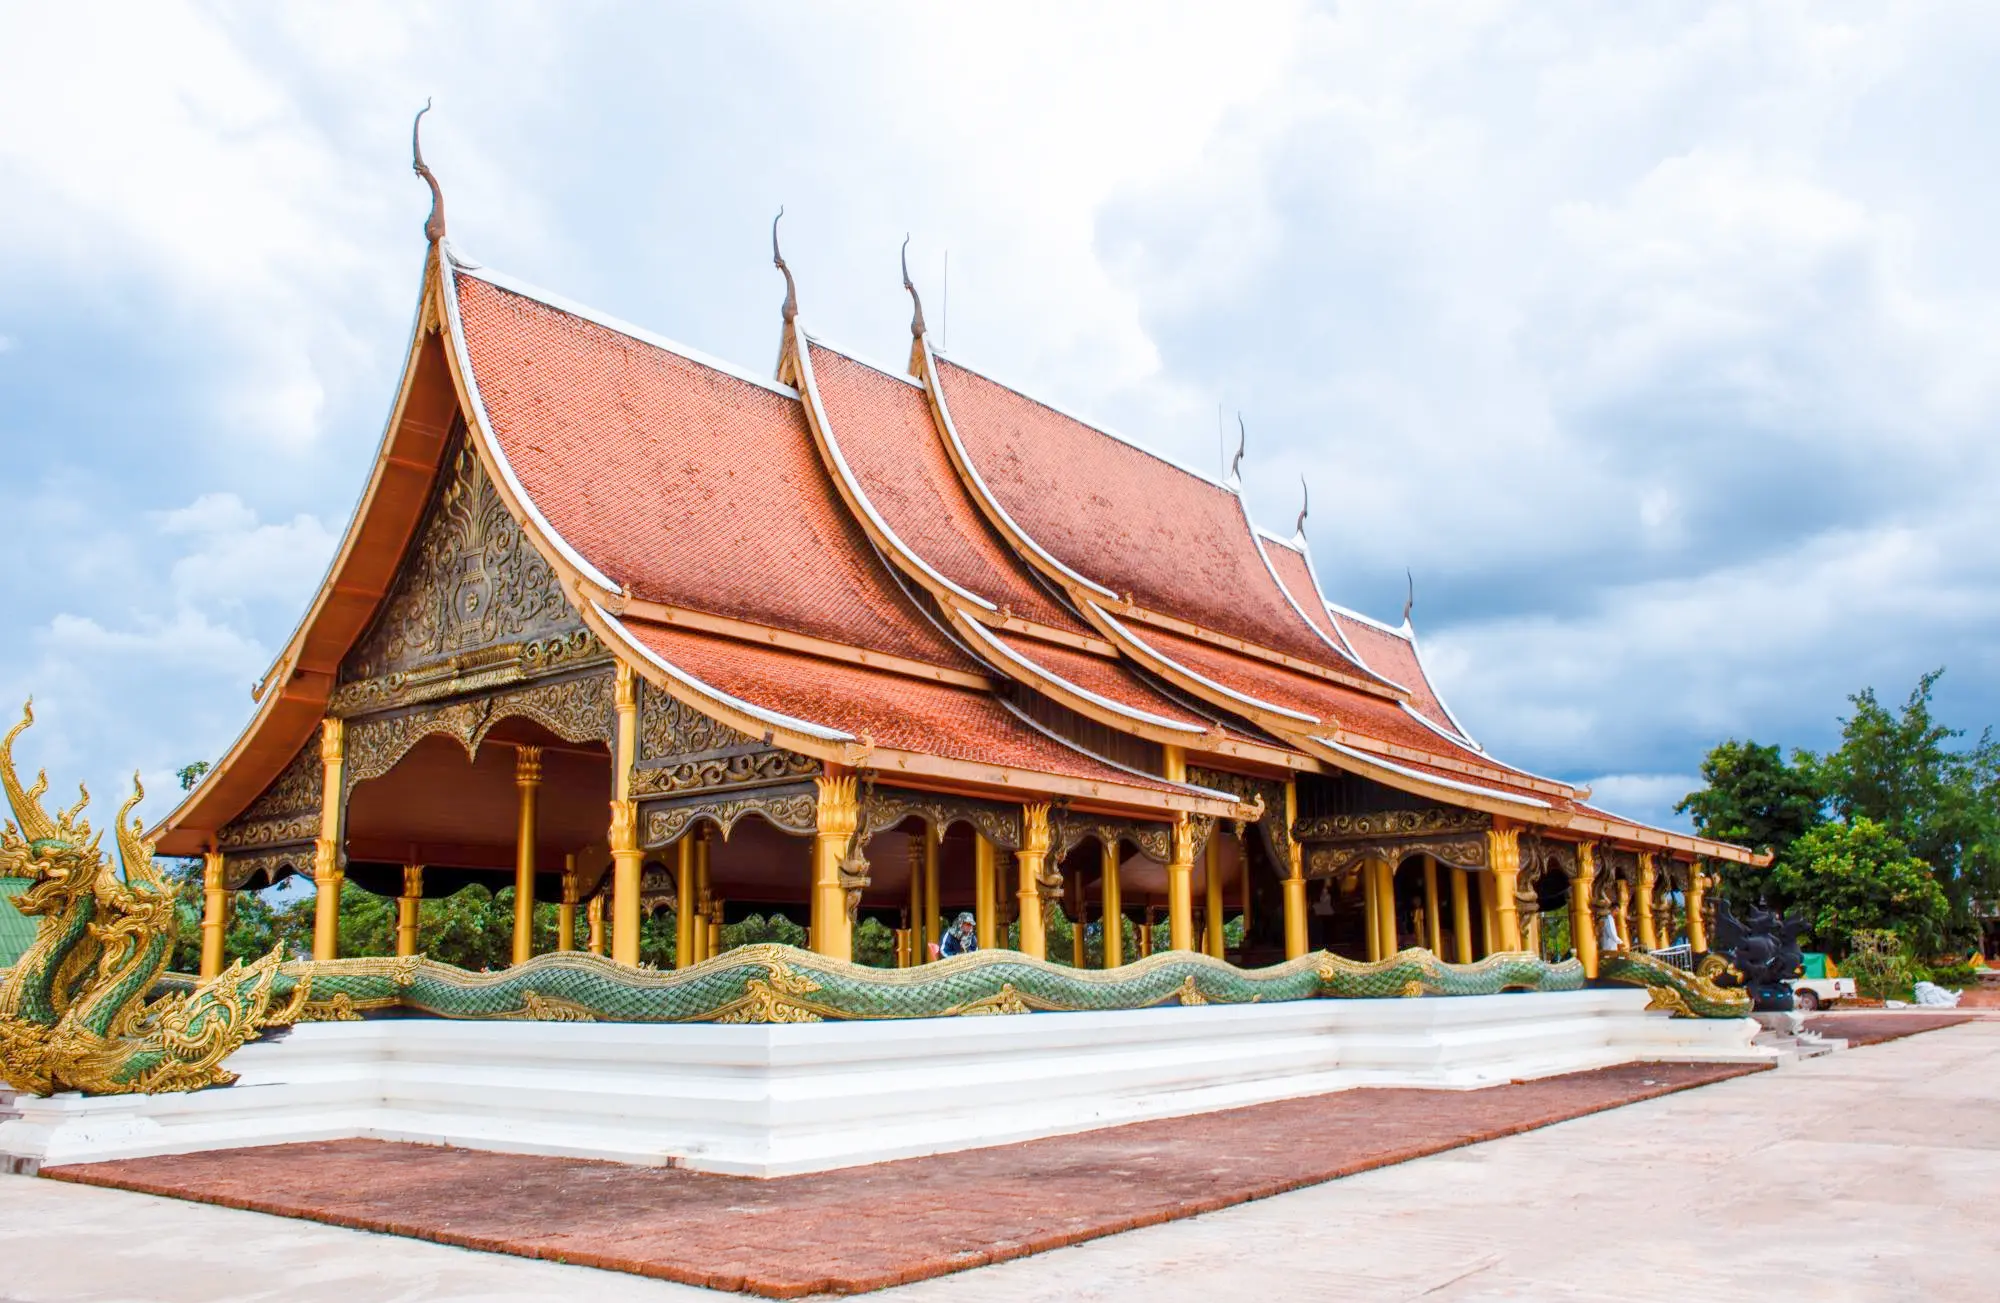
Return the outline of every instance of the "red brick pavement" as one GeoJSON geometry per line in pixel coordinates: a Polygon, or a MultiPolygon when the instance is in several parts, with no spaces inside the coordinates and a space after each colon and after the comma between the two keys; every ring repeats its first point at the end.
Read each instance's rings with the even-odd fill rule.
{"type": "Polygon", "coordinates": [[[1743,1065],[1639,1064],[1472,1091],[1358,1090],[952,1154],[769,1180],[364,1140],[266,1147],[43,1169],[44,1177],[184,1198],[491,1251],[568,1262],[775,1298],[874,1290],[1168,1221],[1759,1070],[1743,1065]]]}
{"type": "Polygon", "coordinates": [[[1833,1038],[1845,1039],[1852,1046],[1871,1045],[1977,1020],[1974,1016],[1954,1013],[1845,1011],[1808,1017],[1805,1025],[1808,1030],[1833,1038]]]}

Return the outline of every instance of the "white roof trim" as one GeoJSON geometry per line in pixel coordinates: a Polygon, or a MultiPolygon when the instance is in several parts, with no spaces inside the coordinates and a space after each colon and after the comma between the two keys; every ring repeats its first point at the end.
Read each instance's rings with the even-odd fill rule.
{"type": "Polygon", "coordinates": [[[814,339],[795,318],[793,328],[806,346],[798,350],[796,361],[803,379],[806,399],[811,405],[837,472],[868,519],[900,554],[932,581],[964,600],[988,611],[997,611],[996,605],[987,599],[964,588],[939,572],[905,543],[876,509],[845,458],[818,391],[810,354],[814,339]]]}
{"type": "Polygon", "coordinates": [[[674,354],[686,360],[718,371],[776,394],[796,400],[799,396],[795,390],[736,365],[510,276],[480,266],[461,257],[447,245],[445,263],[450,267],[512,293],[535,300],[555,309],[584,319],[640,342],[674,354]]]}
{"type": "MultiPolygon", "coordinates": [[[[1250,517],[1247,507],[1239,496],[1238,501],[1246,527],[1250,530],[1253,547],[1271,580],[1280,594],[1311,633],[1342,659],[1372,677],[1385,682],[1367,663],[1342,642],[1336,642],[1317,626],[1277,573],[1268,553],[1264,549],[1261,536],[1262,532],[1250,517]]],[[[1338,634],[1338,626],[1329,618],[1329,623],[1338,634]]],[[[1316,576],[1313,581],[1317,590],[1316,576]]],[[[1307,563],[1310,576],[1309,557],[1307,563]]]]}
{"type": "Polygon", "coordinates": [[[1240,497],[1240,493],[1227,483],[1186,465],[1106,426],[1027,392],[1005,381],[947,355],[945,360],[1013,393],[1026,400],[1108,437],[1224,493],[1240,497]]]}
{"type": "Polygon", "coordinates": [[[503,479],[509,492],[538,533],[589,581],[608,593],[620,593],[623,588],[571,546],[544,516],[516,476],[492,429],[467,348],[455,288],[455,275],[451,257],[440,258],[442,288],[453,351],[473,409],[471,426],[503,479]]]}
{"type": "Polygon", "coordinates": [[[1020,654],[1008,646],[977,621],[967,620],[961,623],[973,632],[978,639],[994,651],[1038,677],[1059,685],[1065,690],[1106,709],[1127,717],[1196,737],[1206,736],[1210,730],[1166,718],[1111,700],[1074,683],[1020,654]]]}
{"type": "Polygon", "coordinates": [[[1275,705],[1233,690],[1198,673],[1156,649],[1133,633],[1131,629],[1093,602],[1091,608],[1125,638],[1159,660],[1174,665],[1179,672],[1212,690],[1253,708],[1316,726],[1322,722],[1317,716],[1275,705]]]}
{"type": "Polygon", "coordinates": [[[1409,626],[1398,628],[1390,626],[1382,621],[1325,598],[1322,593],[1322,599],[1331,612],[1337,615],[1352,619],[1359,623],[1372,627],[1384,633],[1410,640],[1409,626]]]}
{"type": "Polygon", "coordinates": [[[893,380],[920,390],[924,388],[921,380],[905,373],[896,371],[868,356],[847,348],[815,332],[806,336],[810,343],[893,380]]]}
{"type": "Polygon", "coordinates": [[[828,741],[849,742],[856,740],[851,734],[799,719],[761,707],[718,689],[692,676],[666,660],[637,639],[618,617],[593,600],[591,604],[595,611],[618,636],[628,649],[687,688],[767,723],[828,741]]]}
{"type": "Polygon", "coordinates": [[[1211,789],[1190,783],[1173,781],[1130,766],[1096,752],[1056,733],[1018,708],[1004,697],[995,697],[997,703],[1036,732],[1069,749],[1118,771],[1172,788],[1188,791],[1239,804],[1245,804],[1235,794],[1211,789]]]}
{"type": "Polygon", "coordinates": [[[1452,725],[1469,744],[1484,754],[1485,748],[1472,737],[1452,710],[1432,676],[1424,659],[1421,645],[1415,635],[1413,627],[1406,620],[1402,634],[1408,642],[1431,694],[1452,725]]]}
{"type": "Polygon", "coordinates": [[[1008,531],[1020,539],[1037,557],[1074,582],[1108,599],[1120,600],[1119,595],[1109,588],[1078,573],[1049,552],[1013,519],[985,481],[956,430],[935,364],[935,356],[926,337],[918,341],[922,348],[928,378],[927,391],[934,392],[937,408],[946,437],[950,442],[958,463],[966,468],[980,497],[998,516],[1008,531]]]}
{"type": "Polygon", "coordinates": [[[1441,737],[1461,747],[1467,747],[1484,756],[1484,749],[1464,735],[1446,729],[1404,701],[1398,704],[1410,717],[1441,737]]]}
{"type": "Polygon", "coordinates": [[[1552,809],[1552,805],[1546,801],[1517,795],[1408,768],[1378,756],[1352,748],[1331,739],[1314,736],[1313,741],[1358,761],[1404,775],[1415,780],[1531,808],[1552,809]]]}

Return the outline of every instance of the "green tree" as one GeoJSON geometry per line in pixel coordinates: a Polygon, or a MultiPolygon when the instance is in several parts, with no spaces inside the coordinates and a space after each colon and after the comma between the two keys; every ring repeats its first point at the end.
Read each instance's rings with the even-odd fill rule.
{"type": "Polygon", "coordinates": [[[1965,733],[1936,721],[1930,705],[1942,669],[1924,675],[1898,712],[1887,709],[1869,689],[1850,697],[1855,713],[1843,721],[1842,744],[1818,762],[1820,782],[1838,815],[1851,821],[1867,818],[1880,824],[1934,872],[1949,904],[1949,938],[1962,940],[1974,931],[1973,899],[1991,895],[2000,883],[2000,745],[1987,730],[1969,748],[1951,745],[1965,733]]]}
{"type": "Polygon", "coordinates": [[[1805,912],[1810,933],[1820,946],[1840,956],[1849,952],[1855,932],[1894,932],[1908,947],[1935,947],[1943,938],[1949,914],[1947,898],[1930,870],[1887,826],[1863,815],[1849,823],[1831,822],[1814,829],[1796,842],[1776,873],[1781,892],[1805,912]]]}
{"type": "Polygon", "coordinates": [[[1676,812],[1689,814],[1697,832],[1707,838],[1775,852],[1772,867],[1725,863],[1722,867],[1724,896],[1733,901],[1752,903],[1764,898],[1776,906],[1785,903],[1773,880],[1778,866],[1798,839],[1823,822],[1825,801],[1819,763],[1809,752],[1797,752],[1789,764],[1778,747],[1731,739],[1711,749],[1700,766],[1705,788],[1689,794],[1676,805],[1676,812]]]}

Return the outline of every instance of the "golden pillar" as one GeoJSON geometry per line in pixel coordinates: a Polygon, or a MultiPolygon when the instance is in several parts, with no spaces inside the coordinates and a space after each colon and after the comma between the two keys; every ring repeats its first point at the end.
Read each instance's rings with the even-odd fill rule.
{"type": "Polygon", "coordinates": [[[1516,898],[1516,892],[1520,861],[1519,828],[1493,828],[1488,833],[1495,929],[1498,935],[1493,939],[1499,950],[1518,952],[1523,948],[1516,898]]]}
{"type": "Polygon", "coordinates": [[[1638,855],[1639,872],[1637,896],[1637,924],[1639,943],[1644,950],[1651,951],[1659,948],[1653,911],[1653,899],[1656,882],[1656,870],[1653,852],[1642,851],[1638,855]]]}
{"type": "Polygon", "coordinates": [[[704,962],[714,956],[715,930],[711,925],[716,908],[716,902],[706,863],[697,843],[691,850],[693,867],[695,910],[693,918],[695,962],[704,962]]]}
{"type": "Polygon", "coordinates": [[[1697,860],[1689,865],[1689,886],[1685,896],[1684,915],[1685,930],[1691,950],[1697,953],[1705,953],[1708,949],[1707,922],[1705,912],[1707,884],[1701,862],[1697,860]]]}
{"type": "Polygon", "coordinates": [[[1496,893],[1493,886],[1493,874],[1489,871],[1478,875],[1476,888],[1479,902],[1480,943],[1482,957],[1496,952],[1499,948],[1497,943],[1498,931],[1496,901],[1496,893]]]}
{"type": "Polygon", "coordinates": [[[908,910],[914,963],[923,963],[929,959],[923,922],[924,915],[923,855],[920,843],[913,839],[906,842],[906,859],[909,876],[909,891],[908,910]]]}
{"type": "Polygon", "coordinates": [[[941,915],[939,892],[939,857],[941,848],[939,840],[931,835],[927,827],[920,831],[924,904],[924,919],[926,934],[941,945],[945,929],[941,915]]]}
{"type": "Polygon", "coordinates": [[[518,746],[515,778],[517,789],[517,845],[513,929],[512,962],[517,965],[526,962],[533,954],[533,925],[535,894],[538,794],[542,779],[542,753],[538,746],[518,746]]]}
{"type": "Polygon", "coordinates": [[[1172,828],[1170,860],[1167,866],[1169,949],[1182,951],[1189,950],[1193,947],[1191,873],[1196,850],[1196,827],[1189,815],[1183,814],[1177,816],[1172,828]]]}
{"type": "Polygon", "coordinates": [[[1396,889],[1397,865],[1384,861],[1379,863],[1378,871],[1382,889],[1381,895],[1382,909],[1380,917],[1383,930],[1382,953],[1385,958],[1394,956],[1401,948],[1396,889]]]}
{"type": "Polygon", "coordinates": [[[590,953],[601,956],[605,954],[606,942],[605,938],[604,895],[601,890],[590,898],[586,911],[588,930],[588,948],[590,953]]]}
{"type": "Polygon", "coordinates": [[[1429,948],[1434,956],[1442,957],[1444,952],[1442,926],[1442,920],[1439,910],[1438,867],[1434,858],[1426,854],[1423,858],[1426,918],[1429,948]]]}
{"type": "Polygon", "coordinates": [[[1375,962],[1383,958],[1379,900],[1380,890],[1375,861],[1363,860],[1359,868],[1358,876],[1362,897],[1362,910],[1364,917],[1365,954],[1368,961],[1375,962]]]}
{"type": "Polygon", "coordinates": [[[228,894],[225,888],[225,862],[221,851],[211,849],[204,855],[203,872],[204,896],[199,967],[199,975],[206,980],[221,973],[227,920],[228,894]]]}
{"type": "Polygon", "coordinates": [[[614,685],[615,744],[609,845],[613,863],[612,956],[617,962],[637,966],[640,956],[642,863],[644,854],[640,848],[637,805],[631,794],[638,724],[637,683],[630,665],[622,662],[616,667],[614,685]]]}
{"type": "Polygon", "coordinates": [[[1474,960],[1467,871],[1452,867],[1450,874],[1453,926],[1457,963],[1470,965],[1474,960]]]}
{"type": "Polygon", "coordinates": [[[558,913],[558,923],[556,947],[558,951],[570,951],[575,949],[576,915],[579,893],[576,871],[576,857],[574,853],[566,854],[558,913]]]}
{"type": "Polygon", "coordinates": [[[331,716],[322,723],[321,754],[323,772],[321,830],[316,842],[313,874],[316,890],[313,956],[316,961],[338,958],[340,897],[344,878],[342,855],[344,808],[344,722],[331,716]]]}
{"type": "Polygon", "coordinates": [[[1631,907],[1631,885],[1629,881],[1621,878],[1615,883],[1616,901],[1616,914],[1615,923],[1620,949],[1630,949],[1632,944],[1631,907]]]}
{"type": "Polygon", "coordinates": [[[1142,927],[1140,931],[1138,949],[1140,958],[1146,958],[1153,953],[1154,928],[1156,924],[1156,907],[1149,905],[1144,910],[1142,916],[1142,927]]]}
{"type": "Polygon", "coordinates": [[[1085,919],[1086,915],[1083,874],[1080,870],[1071,875],[1067,884],[1066,896],[1070,898],[1065,904],[1071,926],[1072,940],[1071,950],[1072,966],[1079,969],[1085,967],[1086,957],[1085,919]]]}
{"type": "Polygon", "coordinates": [[[705,943],[703,949],[703,959],[711,959],[724,952],[722,935],[724,914],[724,902],[711,893],[709,908],[705,930],[705,943]]]}
{"type": "Polygon", "coordinates": [[[1252,924],[1252,877],[1248,844],[1243,835],[1236,835],[1238,853],[1240,900],[1241,904],[1240,926],[1243,945],[1248,947],[1252,924]]]}
{"type": "Polygon", "coordinates": [[[698,913],[698,884],[695,869],[692,839],[685,834],[675,845],[675,966],[677,970],[688,968],[698,961],[698,949],[695,920],[698,913]]]}
{"type": "Polygon", "coordinates": [[[1220,959],[1225,957],[1222,875],[1222,839],[1219,833],[1210,835],[1204,854],[1204,894],[1205,950],[1210,956],[1220,959]]]}
{"type": "Polygon", "coordinates": [[[1122,965],[1124,956],[1124,923],[1121,886],[1119,845],[1116,840],[1101,841],[1101,906],[1103,949],[1103,968],[1114,968],[1122,965]]]}
{"type": "Polygon", "coordinates": [[[1286,863],[1283,867],[1285,876],[1282,883],[1285,945],[1286,959],[1295,959],[1305,954],[1309,946],[1308,912],[1306,886],[1303,874],[1303,850],[1291,834],[1297,822],[1297,780],[1288,780],[1285,786],[1285,831],[1286,863]]]}
{"type": "Polygon", "coordinates": [[[1043,876],[1050,847],[1049,806],[1044,803],[1023,806],[1023,847],[1017,854],[1019,947],[1021,953],[1037,958],[1046,958],[1046,932],[1040,883],[1043,876]]]}
{"type": "Polygon", "coordinates": [[[995,845],[981,833],[974,832],[974,881],[976,936],[981,950],[996,948],[1000,945],[1001,933],[997,917],[997,895],[998,877],[995,845]]]}
{"type": "Polygon", "coordinates": [[[423,866],[413,864],[403,866],[403,889],[398,901],[396,936],[396,954],[402,958],[416,954],[419,946],[420,914],[423,892],[423,866]]]}
{"type": "Polygon", "coordinates": [[[1570,921],[1573,947],[1587,978],[1597,978],[1599,953],[1593,905],[1595,872],[1594,843],[1584,842],[1577,845],[1577,871],[1570,884],[1570,921]]]}
{"type": "Polygon", "coordinates": [[[847,893],[841,877],[842,866],[859,824],[859,808],[856,779],[851,776],[817,778],[818,799],[817,826],[813,847],[810,919],[812,948],[819,954],[846,962],[852,959],[852,928],[847,909],[847,893]]]}

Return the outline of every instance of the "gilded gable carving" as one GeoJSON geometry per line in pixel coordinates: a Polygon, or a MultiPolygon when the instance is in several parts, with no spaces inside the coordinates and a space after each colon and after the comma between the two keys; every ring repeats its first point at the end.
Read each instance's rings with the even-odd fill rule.
{"type": "Polygon", "coordinates": [[[686,705],[667,693],[649,684],[641,684],[639,734],[639,759],[656,760],[702,755],[734,748],[756,746],[756,740],[686,705]]]}
{"type": "Polygon", "coordinates": [[[238,818],[218,832],[217,843],[226,848],[244,848],[276,845],[315,838],[320,828],[324,771],[319,752],[319,741],[317,731],[259,797],[238,818]]]}
{"type": "Polygon", "coordinates": [[[413,545],[375,623],[342,671],[344,681],[374,679],[486,648],[545,639],[581,628],[581,621],[568,602],[556,572],[521,532],[469,445],[461,423],[446,447],[441,474],[413,545]]]}

